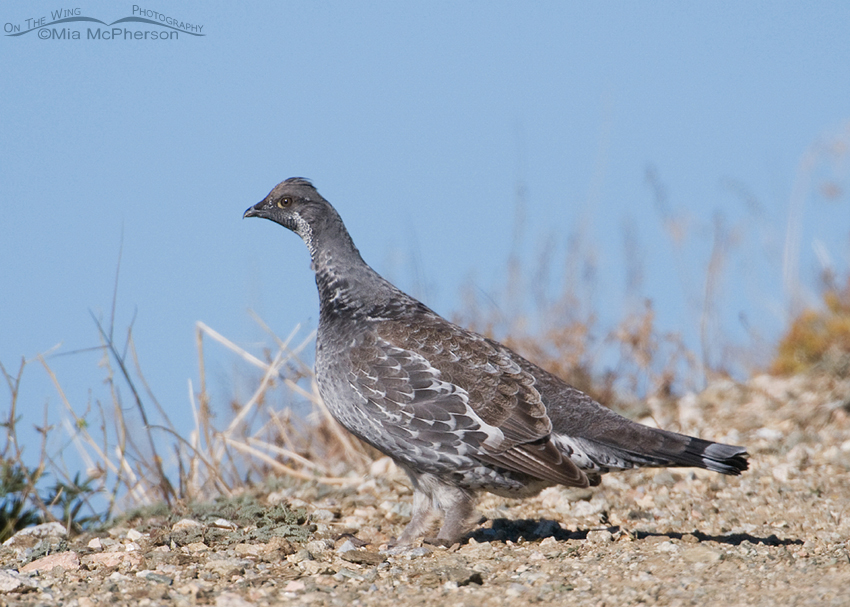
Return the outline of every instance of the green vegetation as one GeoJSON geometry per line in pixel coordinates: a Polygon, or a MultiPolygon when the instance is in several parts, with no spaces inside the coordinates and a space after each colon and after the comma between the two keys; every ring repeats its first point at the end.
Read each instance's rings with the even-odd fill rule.
{"type": "Polygon", "coordinates": [[[28,497],[34,482],[38,480],[38,472],[34,470],[27,470],[18,463],[5,460],[2,463],[2,469],[0,481],[0,542],[4,541],[21,529],[42,522],[42,517],[40,511],[31,505],[28,497]]]}

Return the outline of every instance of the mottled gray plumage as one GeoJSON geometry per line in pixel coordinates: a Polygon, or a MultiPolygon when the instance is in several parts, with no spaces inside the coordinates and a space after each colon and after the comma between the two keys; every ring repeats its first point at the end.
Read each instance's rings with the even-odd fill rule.
{"type": "Polygon", "coordinates": [[[735,476],[748,467],[746,450],[645,426],[623,418],[502,345],[450,323],[379,276],[362,259],[336,210],[304,178],[290,178],[276,186],[264,200],[245,211],[244,217],[265,217],[297,233],[308,244],[320,299],[316,371],[321,396],[333,416],[352,433],[394,459],[408,473],[414,488],[413,517],[399,539],[403,545],[428,534],[440,514],[444,519],[436,539],[446,544],[458,540],[474,524],[473,497],[479,489],[510,497],[526,497],[554,484],[581,487],[598,484],[600,475],[611,470],[651,466],[695,466],[735,476]]]}

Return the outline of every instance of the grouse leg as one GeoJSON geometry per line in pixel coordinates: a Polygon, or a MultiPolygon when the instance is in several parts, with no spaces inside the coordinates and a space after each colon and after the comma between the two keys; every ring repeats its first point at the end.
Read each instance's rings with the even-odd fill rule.
{"type": "Polygon", "coordinates": [[[439,508],[444,512],[444,520],[436,539],[433,543],[450,546],[456,542],[476,524],[479,520],[474,508],[474,497],[470,492],[456,486],[444,485],[436,497],[439,501],[439,508]]]}
{"type": "Polygon", "coordinates": [[[435,526],[439,515],[438,510],[434,508],[432,498],[420,489],[415,488],[413,496],[412,513],[412,517],[395,544],[401,546],[408,545],[418,538],[429,535],[431,531],[435,526]]]}

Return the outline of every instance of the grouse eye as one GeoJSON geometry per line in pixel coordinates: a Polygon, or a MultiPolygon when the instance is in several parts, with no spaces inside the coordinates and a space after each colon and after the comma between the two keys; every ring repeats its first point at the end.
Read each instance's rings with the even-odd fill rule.
{"type": "Polygon", "coordinates": [[[292,202],[292,198],[288,197],[284,197],[284,198],[278,200],[276,204],[279,208],[283,208],[288,207],[290,206],[292,202]]]}

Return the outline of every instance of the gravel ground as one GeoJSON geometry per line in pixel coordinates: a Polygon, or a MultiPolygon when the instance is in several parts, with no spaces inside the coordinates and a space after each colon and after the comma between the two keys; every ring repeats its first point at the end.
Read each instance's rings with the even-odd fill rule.
{"type": "Polygon", "coordinates": [[[0,605],[208,605],[231,606],[288,604],[389,606],[431,604],[473,607],[534,603],[557,605],[850,605],[850,382],[827,377],[756,378],[745,385],[717,381],[704,393],[652,406],[656,417],[666,426],[749,447],[752,468],[736,479],[691,469],[645,471],[607,475],[600,487],[589,490],[550,488],[534,499],[515,501],[484,495],[478,507],[486,521],[461,544],[447,549],[425,546],[388,551],[387,542],[400,533],[410,514],[410,489],[389,460],[375,461],[370,476],[343,490],[309,483],[209,504],[149,512],[122,522],[106,532],[68,538],[56,523],[21,532],[0,549],[0,605]]]}

